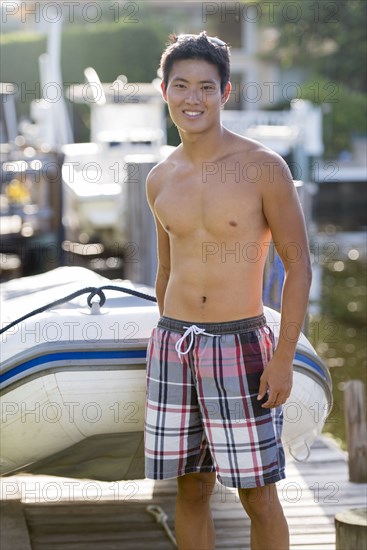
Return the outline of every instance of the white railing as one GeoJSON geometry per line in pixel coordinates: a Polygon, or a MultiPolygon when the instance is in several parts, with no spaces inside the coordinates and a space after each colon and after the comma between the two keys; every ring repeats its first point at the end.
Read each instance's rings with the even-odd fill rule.
{"type": "Polygon", "coordinates": [[[323,152],[322,127],[322,115],[321,108],[308,101],[300,100],[293,100],[289,111],[237,111],[223,110],[221,114],[222,124],[230,130],[238,134],[259,140],[281,154],[290,152],[295,146],[302,146],[306,154],[312,156],[321,156],[323,152]]]}

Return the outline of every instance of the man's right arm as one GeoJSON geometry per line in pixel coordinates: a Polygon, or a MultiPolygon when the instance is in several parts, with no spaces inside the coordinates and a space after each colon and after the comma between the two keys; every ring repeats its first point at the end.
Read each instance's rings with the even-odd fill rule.
{"type": "Polygon", "coordinates": [[[160,315],[163,315],[164,307],[164,298],[170,274],[170,246],[168,234],[163,227],[155,211],[154,204],[160,187],[157,166],[148,174],[146,187],[147,199],[153,215],[156,227],[157,241],[157,246],[158,266],[155,285],[157,302],[158,304],[160,315]]]}

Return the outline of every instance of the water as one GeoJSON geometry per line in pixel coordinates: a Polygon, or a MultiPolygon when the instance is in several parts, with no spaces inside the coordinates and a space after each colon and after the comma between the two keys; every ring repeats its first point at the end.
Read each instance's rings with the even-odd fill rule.
{"type": "Polygon", "coordinates": [[[346,437],[344,421],[343,388],[345,382],[352,379],[362,380],[367,388],[366,369],[366,322],[367,318],[366,305],[366,234],[359,232],[339,232],[331,234],[317,233],[313,242],[310,238],[313,262],[314,281],[310,298],[308,338],[330,370],[333,382],[333,392],[334,406],[325,425],[324,432],[330,433],[346,450],[346,437]]]}

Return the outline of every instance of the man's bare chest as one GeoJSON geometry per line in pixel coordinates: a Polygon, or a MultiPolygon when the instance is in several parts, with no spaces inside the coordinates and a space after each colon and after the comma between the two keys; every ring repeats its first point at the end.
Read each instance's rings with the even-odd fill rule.
{"type": "Polygon", "coordinates": [[[212,178],[207,181],[203,181],[202,177],[196,177],[167,182],[163,185],[156,199],[154,207],[157,215],[165,229],[173,235],[180,236],[201,230],[221,238],[230,238],[244,233],[251,227],[263,225],[264,220],[262,210],[261,192],[257,183],[218,178],[212,178]]]}

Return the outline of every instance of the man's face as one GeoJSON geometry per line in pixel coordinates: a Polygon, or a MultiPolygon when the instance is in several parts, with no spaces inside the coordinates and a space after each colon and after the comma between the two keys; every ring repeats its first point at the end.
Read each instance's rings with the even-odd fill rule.
{"type": "Polygon", "coordinates": [[[167,87],[162,83],[163,98],[167,101],[172,120],[181,131],[194,132],[203,131],[214,124],[219,122],[221,106],[226,102],[230,89],[230,84],[226,88],[224,94],[221,93],[221,84],[219,72],[216,66],[199,59],[188,59],[174,62],[170,71],[167,87]]]}

